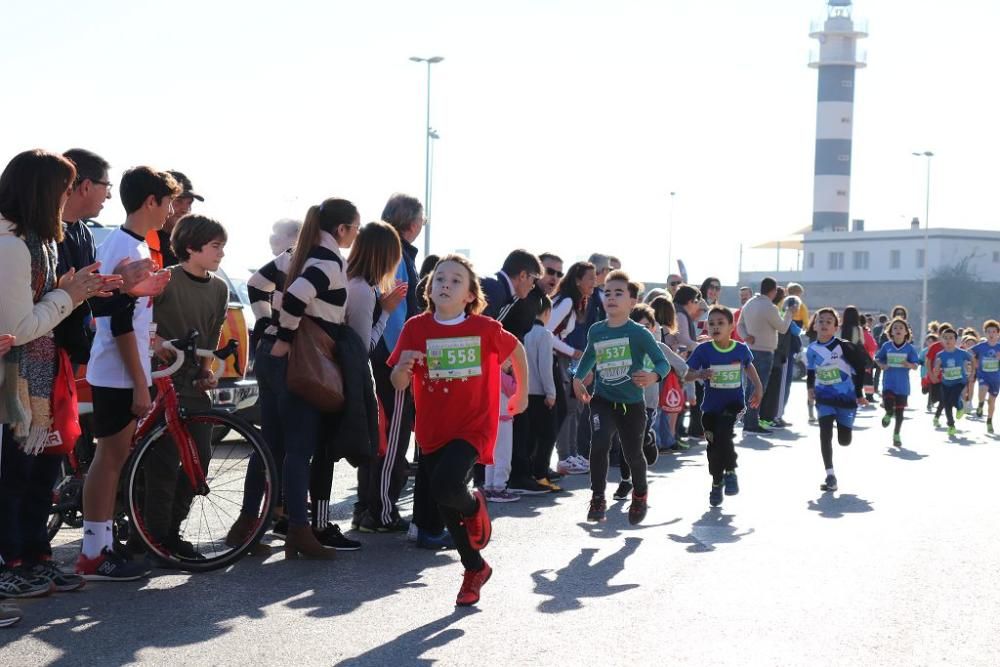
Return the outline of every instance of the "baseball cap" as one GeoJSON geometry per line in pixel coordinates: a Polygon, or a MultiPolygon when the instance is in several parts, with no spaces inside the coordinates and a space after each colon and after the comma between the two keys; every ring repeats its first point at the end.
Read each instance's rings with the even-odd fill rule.
{"type": "Polygon", "coordinates": [[[169,170],[167,173],[171,174],[181,187],[182,191],[179,197],[190,197],[201,202],[204,202],[204,197],[194,192],[191,180],[183,173],[175,170],[169,170]]]}

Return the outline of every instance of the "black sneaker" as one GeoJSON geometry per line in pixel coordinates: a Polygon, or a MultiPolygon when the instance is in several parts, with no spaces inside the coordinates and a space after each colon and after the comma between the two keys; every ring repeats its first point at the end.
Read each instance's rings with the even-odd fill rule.
{"type": "Polygon", "coordinates": [[[628,510],[628,520],[631,525],[638,525],[646,517],[648,506],[647,504],[648,492],[647,495],[641,496],[633,494],[632,501],[628,510]]]}
{"type": "Polygon", "coordinates": [[[759,426],[753,427],[744,426],[743,430],[745,434],[746,433],[771,434],[772,432],[771,430],[758,425],[759,426]]]}
{"type": "Polygon", "coordinates": [[[77,574],[66,572],[59,568],[55,561],[49,560],[45,560],[37,563],[28,570],[31,576],[35,578],[48,580],[51,584],[54,591],[59,592],[66,592],[79,590],[85,586],[85,580],[77,574]]]}
{"type": "Polygon", "coordinates": [[[622,480],[619,484],[613,495],[613,499],[617,501],[626,500],[630,495],[633,489],[633,486],[631,482],[627,480],[622,480]]]}
{"type": "Polygon", "coordinates": [[[604,497],[598,496],[593,496],[591,500],[587,518],[588,521],[598,522],[602,522],[606,521],[606,517],[607,505],[604,497]]]}
{"type": "Polygon", "coordinates": [[[86,580],[107,581],[133,581],[149,575],[150,569],[146,563],[135,562],[126,560],[113,551],[105,547],[96,558],[88,559],[81,553],[77,561],[75,571],[86,580]]]}
{"type": "Polygon", "coordinates": [[[271,530],[272,534],[284,537],[287,535],[288,527],[288,520],[287,516],[282,516],[275,520],[271,530]]]}
{"type": "Polygon", "coordinates": [[[545,476],[548,481],[553,482],[559,481],[559,480],[563,479],[565,475],[559,473],[551,469],[546,472],[545,476]]]}
{"type": "Polygon", "coordinates": [[[739,494],[739,487],[737,475],[734,471],[724,473],[724,494],[730,496],[739,494]]]}
{"type": "Polygon", "coordinates": [[[180,558],[190,560],[205,560],[205,557],[196,550],[193,544],[178,537],[175,537],[166,539],[163,546],[173,554],[180,558]]]}
{"type": "Polygon", "coordinates": [[[659,451],[654,440],[650,438],[642,445],[642,451],[647,464],[647,466],[652,466],[658,461],[659,451]]]}
{"type": "Polygon", "coordinates": [[[792,424],[779,417],[773,421],[773,426],[776,428],[787,428],[793,425],[792,424]]]}
{"type": "Polygon", "coordinates": [[[511,480],[508,484],[508,490],[512,493],[520,495],[543,495],[549,493],[551,489],[542,485],[533,479],[528,478],[521,480],[511,480]]]}
{"type": "Polygon", "coordinates": [[[826,476],[825,482],[821,486],[821,490],[830,492],[837,491],[838,487],[837,480],[836,476],[832,474],[826,476]]]}
{"type": "Polygon", "coordinates": [[[721,505],[723,501],[723,485],[719,484],[717,485],[713,483],[710,493],[709,500],[711,507],[717,507],[721,505]]]}
{"type": "Polygon", "coordinates": [[[54,589],[52,582],[45,578],[32,575],[22,568],[9,568],[5,567],[0,570],[0,598],[24,598],[39,597],[49,595],[54,589]]]}
{"type": "Polygon", "coordinates": [[[329,522],[326,527],[321,531],[314,530],[317,540],[325,546],[331,547],[339,551],[355,551],[360,549],[362,545],[361,542],[347,538],[341,531],[338,525],[329,522]]]}
{"type": "Polygon", "coordinates": [[[399,517],[394,517],[389,523],[385,524],[375,519],[370,512],[366,512],[360,521],[358,530],[363,533],[388,533],[401,532],[406,533],[409,529],[409,522],[399,517]]]}

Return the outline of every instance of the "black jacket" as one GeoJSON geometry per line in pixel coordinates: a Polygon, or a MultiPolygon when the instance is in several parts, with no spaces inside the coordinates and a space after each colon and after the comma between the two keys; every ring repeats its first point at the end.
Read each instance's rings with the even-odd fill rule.
{"type": "Polygon", "coordinates": [[[332,333],[336,342],[337,361],[342,373],[345,397],[344,411],[336,415],[331,415],[325,429],[325,444],[334,462],[343,458],[356,467],[364,461],[377,455],[379,443],[378,409],[375,394],[374,381],[368,359],[368,345],[347,325],[327,325],[326,329],[332,333]]]}

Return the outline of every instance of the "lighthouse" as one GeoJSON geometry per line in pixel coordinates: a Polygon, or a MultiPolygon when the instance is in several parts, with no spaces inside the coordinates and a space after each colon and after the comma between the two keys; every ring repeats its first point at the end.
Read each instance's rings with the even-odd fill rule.
{"type": "Polygon", "coordinates": [[[866,66],[864,54],[858,52],[857,41],[868,36],[867,27],[852,17],[852,0],[827,0],[827,18],[813,24],[809,37],[819,40],[819,49],[810,58],[809,66],[818,70],[818,87],[814,179],[813,231],[848,231],[849,215],[855,71],[866,66]]]}

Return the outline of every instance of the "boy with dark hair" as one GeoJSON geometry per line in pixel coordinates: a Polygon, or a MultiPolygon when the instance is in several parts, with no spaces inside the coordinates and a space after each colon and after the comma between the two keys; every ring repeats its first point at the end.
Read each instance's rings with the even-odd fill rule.
{"type": "MultiPolygon", "coordinates": [[[[121,306],[108,315],[97,318],[97,330],[87,371],[87,380],[92,388],[94,412],[94,434],[97,439],[97,449],[84,485],[84,535],[81,553],[76,565],[77,573],[90,580],[128,581],[145,576],[148,572],[147,567],[126,561],[112,549],[112,522],[120,474],[127,459],[138,419],[146,414],[151,406],[151,343],[155,330],[150,296],[124,298],[121,306]]],[[[98,250],[97,259],[107,266],[115,265],[119,260],[142,261],[150,258],[145,238],[149,232],[162,228],[172,209],[172,200],[181,190],[170,174],[145,167],[137,167],[124,172],[120,188],[120,196],[127,213],[126,222],[111,233],[98,250]]]]}
{"type": "MultiPolygon", "coordinates": [[[[171,235],[172,250],[180,263],[169,268],[171,279],[163,293],[154,300],[155,348],[161,350],[162,341],[185,337],[191,329],[199,331],[198,348],[215,348],[225,320],[228,299],[228,285],[213,273],[219,269],[227,239],[225,228],[217,221],[198,215],[188,215],[176,223],[171,235]]],[[[180,525],[186,517],[193,497],[190,486],[181,474],[177,450],[169,435],[165,433],[147,463],[145,503],[147,526],[154,537],[168,549],[186,558],[199,558],[194,546],[179,537],[180,525]]],[[[208,410],[212,404],[207,392],[218,384],[211,372],[212,360],[193,356],[185,357],[185,364],[172,377],[183,410],[208,410]]],[[[189,424],[188,428],[198,448],[201,465],[207,469],[211,453],[211,426],[189,424]]],[[[166,362],[173,354],[165,350],[158,353],[166,362]]]]}
{"type": "Polygon", "coordinates": [[[147,238],[147,242],[150,246],[152,258],[160,267],[164,268],[176,265],[180,260],[173,251],[171,244],[171,233],[179,220],[190,213],[194,199],[204,202],[204,197],[194,192],[192,182],[184,173],[174,170],[166,172],[174,177],[181,189],[180,194],[173,200],[173,212],[168,218],[163,228],[152,233],[147,238]]]}
{"type": "Polygon", "coordinates": [[[1000,322],[994,319],[989,319],[983,325],[986,340],[978,342],[971,351],[975,358],[977,370],[976,374],[979,382],[979,394],[976,415],[982,418],[984,401],[988,393],[987,434],[994,434],[993,420],[997,397],[1000,392],[1000,322]]]}
{"type": "Polygon", "coordinates": [[[934,373],[941,385],[941,399],[933,426],[938,427],[942,407],[946,414],[949,438],[956,435],[955,421],[961,419],[964,414],[963,396],[971,399],[975,376],[972,372],[973,358],[969,352],[957,347],[958,335],[954,328],[942,327],[939,332],[943,347],[934,360],[934,373]]]}
{"type": "Polygon", "coordinates": [[[643,388],[662,380],[669,370],[669,364],[649,331],[629,318],[630,312],[628,288],[629,278],[623,271],[612,271],[605,280],[605,306],[607,318],[591,327],[588,333],[588,342],[574,377],[574,392],[580,401],[590,405],[592,414],[591,484],[592,496],[587,520],[600,522],[606,519],[607,506],[605,496],[611,439],[616,432],[620,435],[622,450],[631,470],[634,488],[629,512],[629,524],[636,525],[646,517],[648,489],[646,477],[647,466],[642,449],[646,420],[643,388]],[[594,392],[593,398],[582,381],[594,370],[594,392]],[[644,370],[646,355],[650,359],[653,371],[644,370]]]}
{"type": "Polygon", "coordinates": [[[734,315],[728,307],[714,304],[708,314],[707,332],[711,339],[698,345],[687,361],[688,369],[685,381],[704,381],[704,389],[701,407],[701,419],[708,445],[706,450],[712,482],[709,500],[711,506],[717,507],[723,502],[723,495],[735,495],[739,493],[738,479],[735,471],[737,458],[734,443],[734,427],[738,416],[747,405],[758,406],[763,396],[763,386],[752,363],[753,355],[746,343],[733,341],[734,315]],[[748,378],[753,389],[750,398],[746,401],[744,375],[748,378]]]}

